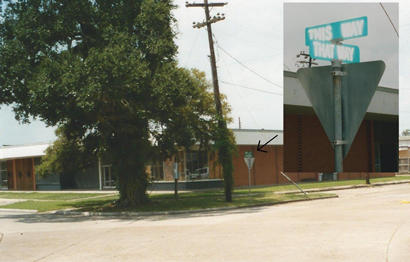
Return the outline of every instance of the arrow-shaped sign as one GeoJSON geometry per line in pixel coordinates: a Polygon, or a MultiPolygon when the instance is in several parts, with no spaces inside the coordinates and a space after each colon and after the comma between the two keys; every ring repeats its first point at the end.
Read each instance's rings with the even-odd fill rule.
{"type": "Polygon", "coordinates": [[[274,137],[261,146],[260,143],[261,141],[259,140],[257,148],[257,151],[264,152],[266,153],[267,152],[266,150],[262,150],[263,147],[265,146],[279,135],[275,135],[274,137]]]}

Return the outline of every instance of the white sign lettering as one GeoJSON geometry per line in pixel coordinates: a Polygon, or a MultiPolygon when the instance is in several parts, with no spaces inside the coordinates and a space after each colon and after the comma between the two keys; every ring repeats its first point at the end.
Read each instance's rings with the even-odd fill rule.
{"type": "Polygon", "coordinates": [[[317,42],[313,42],[314,52],[314,53],[316,56],[325,58],[332,59],[334,58],[334,50],[335,46],[336,45],[332,44],[317,42]]]}
{"type": "Polygon", "coordinates": [[[343,40],[349,39],[366,36],[368,35],[367,20],[367,16],[362,17],[354,18],[342,21],[308,27],[305,28],[305,44],[309,46],[314,41],[330,42],[334,40],[335,42],[339,42],[343,40]]]}
{"type": "Polygon", "coordinates": [[[339,45],[335,48],[337,48],[337,51],[338,59],[342,60],[353,61],[354,48],[346,46],[339,45]]]}
{"type": "Polygon", "coordinates": [[[313,41],[310,46],[310,54],[312,58],[331,61],[332,59],[341,60],[346,63],[355,63],[360,61],[360,52],[358,46],[348,45],[338,45],[327,42],[313,41]]]}
{"type": "Polygon", "coordinates": [[[332,28],[329,24],[328,26],[316,28],[309,29],[308,31],[310,40],[329,41],[331,40],[333,36],[332,33],[332,28]]]}
{"type": "Polygon", "coordinates": [[[345,23],[342,23],[341,26],[342,37],[345,38],[349,38],[359,36],[361,36],[363,32],[364,24],[364,20],[358,20],[356,21],[349,22],[345,23]]]}

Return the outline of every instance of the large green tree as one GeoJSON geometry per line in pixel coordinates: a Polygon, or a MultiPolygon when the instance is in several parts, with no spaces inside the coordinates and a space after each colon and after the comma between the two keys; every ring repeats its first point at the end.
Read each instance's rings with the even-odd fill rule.
{"type": "Polygon", "coordinates": [[[173,27],[175,20],[171,12],[173,6],[170,0],[27,0],[23,1],[6,1],[6,8],[2,10],[0,22],[0,104],[12,105],[17,119],[28,122],[30,117],[39,118],[48,125],[60,127],[67,141],[77,141],[98,155],[109,152],[118,173],[121,205],[138,205],[146,201],[147,176],[145,172],[145,165],[153,148],[170,155],[177,146],[189,146],[197,140],[207,144],[217,132],[215,110],[209,105],[213,101],[208,92],[202,92],[209,86],[203,84],[203,75],[177,67],[175,60],[176,47],[173,41],[175,34],[173,27]]]}

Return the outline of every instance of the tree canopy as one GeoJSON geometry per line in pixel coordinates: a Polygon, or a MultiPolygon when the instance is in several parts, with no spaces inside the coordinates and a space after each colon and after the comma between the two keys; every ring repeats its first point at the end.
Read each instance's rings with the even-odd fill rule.
{"type": "Polygon", "coordinates": [[[217,119],[212,97],[204,74],[198,71],[179,68],[175,59],[177,48],[173,40],[176,34],[174,28],[175,19],[170,11],[174,8],[170,0],[117,0],[113,1],[97,0],[27,0],[23,1],[5,1],[8,5],[1,11],[0,30],[0,104],[12,105],[18,120],[29,121],[30,117],[38,118],[49,125],[59,127],[65,140],[80,142],[87,150],[97,155],[109,151],[119,176],[120,204],[125,205],[138,205],[146,200],[147,178],[144,168],[153,149],[166,156],[175,152],[177,146],[188,147],[198,140],[207,145],[217,132],[217,119]]]}

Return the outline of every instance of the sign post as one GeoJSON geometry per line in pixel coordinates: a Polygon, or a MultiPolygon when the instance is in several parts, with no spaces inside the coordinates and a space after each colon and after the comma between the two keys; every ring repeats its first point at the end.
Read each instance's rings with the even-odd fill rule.
{"type": "Polygon", "coordinates": [[[248,168],[248,188],[250,194],[251,178],[251,170],[255,159],[252,152],[250,151],[244,153],[244,159],[246,164],[248,168]]]}
{"type": "Polygon", "coordinates": [[[343,143],[342,124],[342,102],[341,87],[342,89],[341,81],[341,77],[345,74],[342,70],[342,65],[340,60],[333,60],[332,63],[332,68],[334,95],[334,118],[335,132],[334,149],[335,155],[334,153],[335,163],[335,172],[340,173],[338,172],[343,172],[343,147],[344,141],[343,143]]]}
{"type": "Polygon", "coordinates": [[[173,172],[175,184],[174,185],[174,197],[177,198],[178,198],[178,181],[179,177],[178,168],[178,163],[174,163],[173,166],[173,172]]]}

